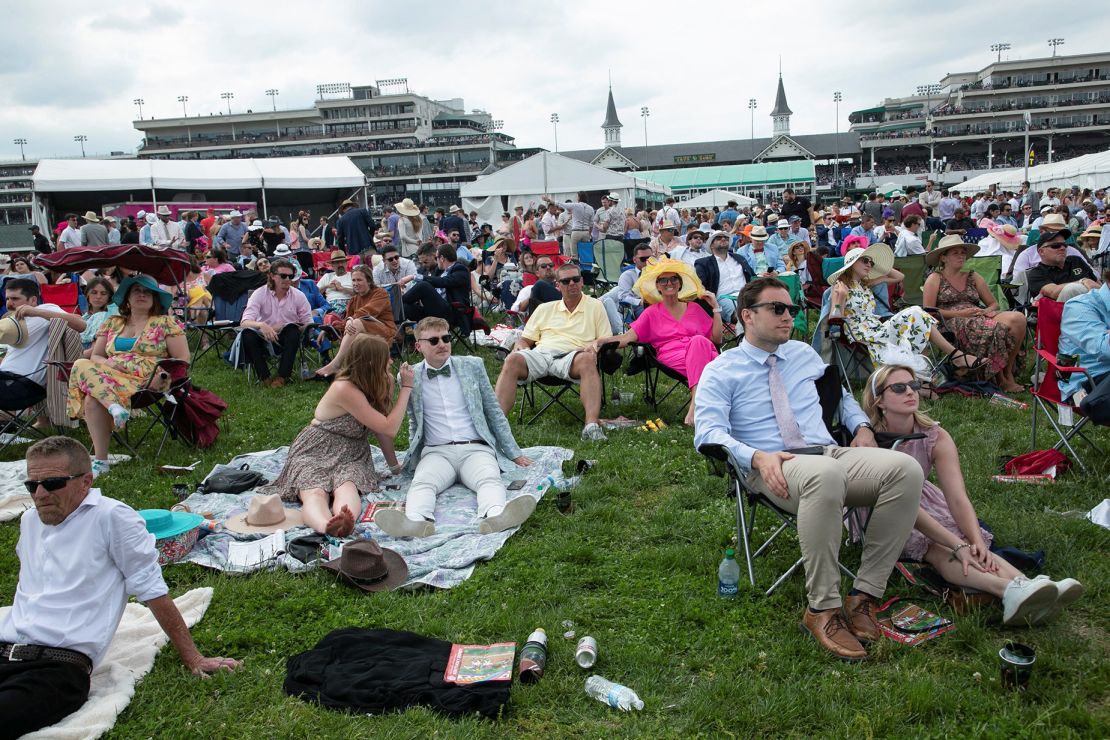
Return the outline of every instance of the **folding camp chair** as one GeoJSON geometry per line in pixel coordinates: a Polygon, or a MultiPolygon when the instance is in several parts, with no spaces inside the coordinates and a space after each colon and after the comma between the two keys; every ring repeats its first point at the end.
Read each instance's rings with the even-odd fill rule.
{"type": "Polygon", "coordinates": [[[191,390],[190,365],[187,360],[163,359],[158,362],[156,369],[146,386],[131,396],[131,410],[145,410],[151,421],[134,437],[132,433],[137,420],[133,420],[122,430],[114,431],[113,436],[135,459],[139,457],[138,450],[153,432],[160,428],[162,432],[153,460],[157,461],[168,438],[173,437],[192,447],[189,441],[179,435],[175,426],[175,419],[180,411],[182,400],[191,390]],[[161,373],[165,374],[165,385],[157,385],[161,373]]]}
{"type": "Polygon", "coordinates": [[[1062,376],[1081,372],[1090,383],[1091,377],[1085,368],[1076,366],[1071,367],[1059,365],[1057,359],[1064,303],[1042,297],[1038,302],[1036,330],[1036,359],[1031,390],[1034,400],[1032,412],[1030,450],[1037,449],[1037,430],[1039,414],[1043,414],[1059,439],[1052,449],[1066,448],[1083,471],[1087,472],[1088,468],[1071,442],[1076,437],[1080,437],[1097,452],[1100,457],[1105,458],[1106,453],[1088,437],[1084,430],[1090,421],[1074,403],[1063,401],[1057,381],[1062,376]],[[1074,424],[1063,423],[1070,416],[1074,424]]]}
{"type": "Polygon", "coordinates": [[[626,261],[626,244],[625,240],[603,239],[592,246],[592,255],[597,274],[597,279],[601,286],[607,289],[616,285],[622,270],[622,266],[626,261]]]}
{"type": "Polygon", "coordinates": [[[1000,283],[1002,259],[1001,254],[991,256],[980,256],[970,257],[966,260],[962,272],[976,272],[984,279],[989,289],[996,299],[1000,307],[1008,304],[1000,283]]]}
{"type": "MultiPolygon", "coordinates": [[[[730,496],[735,497],[736,515],[736,536],[744,552],[749,581],[753,589],[758,587],[755,571],[756,559],[765,554],[778,538],[789,529],[797,530],[797,515],[780,508],[774,497],[767,497],[748,486],[746,475],[724,446],[713,444],[699,446],[699,452],[707,458],[710,474],[727,477],[730,496]],[[778,519],[778,527],[754,549],[753,537],[759,508],[765,508],[778,519]]],[[[850,444],[850,434],[836,419],[840,399],[845,390],[836,367],[830,365],[820,379],[816,380],[824,422],[836,444],[843,447],[850,444]]],[[[763,592],[768,597],[804,564],[804,558],[800,557],[763,592]]],[[[900,436],[878,433],[875,438],[881,447],[894,448],[900,441],[923,438],[922,434],[900,436]]],[[[856,575],[838,560],[838,566],[841,572],[854,579],[856,575]]],[[[857,509],[848,509],[844,514],[844,519],[861,514],[857,509]]],[[[866,529],[866,516],[862,528],[866,529]]]]}
{"type": "Polygon", "coordinates": [[[47,435],[34,426],[42,405],[46,399],[46,388],[27,377],[4,373],[0,377],[0,417],[0,452],[21,439],[29,437],[43,438],[47,435]]]}
{"type": "Polygon", "coordinates": [[[923,285],[927,267],[924,254],[894,258],[893,268],[905,275],[903,282],[903,292],[897,306],[899,309],[911,306],[921,306],[923,298],[923,285]]]}
{"type": "Polygon", "coordinates": [[[81,298],[79,284],[75,282],[63,284],[44,284],[40,286],[40,304],[53,304],[58,306],[68,313],[81,314],[80,306],[81,298]]]}
{"type": "MultiPolygon", "coordinates": [[[[518,422],[530,425],[552,406],[557,405],[566,411],[580,423],[585,421],[578,411],[563,403],[563,397],[568,393],[575,398],[579,396],[577,383],[549,376],[544,376],[536,379],[527,378],[517,383],[520,393],[518,422]],[[541,396],[542,406],[536,411],[537,397],[537,390],[541,396]],[[535,412],[525,421],[526,406],[535,412]]],[[[602,360],[608,355],[616,352],[615,343],[602,346],[597,358],[599,374],[601,381],[601,405],[606,403],[606,375],[614,373],[621,363],[618,359],[611,364],[602,360]],[[613,367],[607,371],[605,367],[613,367]]]]}

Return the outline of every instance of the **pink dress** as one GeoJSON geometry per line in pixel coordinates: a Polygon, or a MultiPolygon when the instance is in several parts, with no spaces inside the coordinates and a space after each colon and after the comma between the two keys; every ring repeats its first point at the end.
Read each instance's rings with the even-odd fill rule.
{"type": "MultiPolygon", "coordinates": [[[[920,501],[920,507],[946,529],[958,537],[964,538],[963,534],[952,516],[942,490],[927,479],[934,466],[934,450],[940,430],[939,424],[923,430],[915,425],[914,433],[925,433],[926,439],[907,441],[898,446],[898,450],[912,456],[920,465],[926,477],[920,501]]],[[[902,557],[923,562],[927,550],[932,541],[916,529],[912,529],[902,552],[902,557]]],[[[980,528],[984,544],[989,548],[993,540],[993,535],[985,529],[980,528]]]]}
{"type": "Polygon", "coordinates": [[[639,341],[653,346],[660,362],[684,375],[690,387],[697,385],[705,366],[719,354],[711,339],[713,322],[711,317],[698,304],[688,303],[686,311],[680,320],[676,320],[664,304],[658,303],[648,307],[631,325],[639,341]]]}

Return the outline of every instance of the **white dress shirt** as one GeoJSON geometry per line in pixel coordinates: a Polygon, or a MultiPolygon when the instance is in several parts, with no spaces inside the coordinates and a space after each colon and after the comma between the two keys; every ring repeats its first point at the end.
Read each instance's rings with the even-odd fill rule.
{"type": "Polygon", "coordinates": [[[922,244],[919,234],[915,233],[907,228],[899,227],[899,235],[896,241],[894,251],[895,257],[901,257],[924,254],[925,250],[922,244]]]}
{"type": "MultiPolygon", "coordinates": [[[[424,424],[426,446],[433,446],[456,442],[480,440],[481,438],[475,427],[463,397],[462,386],[454,367],[449,378],[438,374],[435,378],[424,377],[422,385],[424,424]]],[[[449,358],[444,367],[452,366],[449,358]]],[[[427,373],[427,365],[423,371],[427,373]]]]}
{"type": "Polygon", "coordinates": [[[91,489],[76,510],[57,526],[43,525],[35,508],[23,513],[16,550],[21,565],[13,606],[0,622],[0,642],[33,644],[78,651],[90,658],[95,666],[104,655],[119,624],[129,594],[143,603],[168,594],[158,561],[154,536],[148,532],[143,519],[125,503],[103,496],[98,489],[91,489]]]}
{"type": "Polygon", "coordinates": [[[719,271],[718,296],[738,293],[747,282],[743,271],[742,265],[727,255],[724,259],[715,256],[719,271]]]}
{"type": "Polygon", "coordinates": [[[75,229],[71,226],[67,226],[61,233],[60,240],[63,248],[72,248],[81,246],[81,237],[79,229],[75,229]]]}
{"type": "MultiPolygon", "coordinates": [[[[49,331],[49,319],[35,316],[25,318],[28,334],[28,338],[21,347],[9,347],[0,362],[0,370],[24,376],[40,385],[45,385],[46,367],[44,363],[48,349],[49,331]]],[[[37,307],[57,313],[59,317],[65,314],[63,309],[54,304],[44,303],[37,307]]]]}

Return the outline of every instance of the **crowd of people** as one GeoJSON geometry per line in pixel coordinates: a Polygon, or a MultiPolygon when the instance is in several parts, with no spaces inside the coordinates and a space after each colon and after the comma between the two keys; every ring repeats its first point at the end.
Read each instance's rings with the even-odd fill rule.
{"type": "Polygon", "coordinates": [[[114,237],[190,254],[190,279],[174,287],[119,268],[60,274],[39,269],[23,256],[0,264],[8,313],[0,322],[0,343],[10,346],[0,365],[4,385],[42,386],[49,321],[59,318],[82,336],[86,353],[70,374],[67,414],[87,424],[93,457],[75,441],[53,437],[27,450],[27,486],[36,506],[23,517],[18,549],[23,567],[14,609],[0,620],[0,709],[16,695],[42,697],[20,728],[48,725],[85,701],[88,673],[102,656],[129,593],[148,603],[194,674],[236,667],[236,660],[201,656],[166,596],[151,537],[133,511],[92,489],[93,479],[111,473],[107,453],[112,431],[127,426],[133,393],[166,382],[160,363],[191,360],[184,327],[200,322],[224,276],[259,274],[239,322],[240,355],[260,382],[276,390],[292,380],[295,358],[308,342],[337,350],[313,376],[327,384],[309,422],[292,443],[284,468],[263,493],[300,508],[305,525],[334,538],[351,537],[365,496],[390,474],[413,473],[404,508],[379,510],[373,521],[393,537],[429,537],[435,533],[436,496],[457,482],[476,493],[478,533],[500,532],[523,524],[536,508],[534,496],[508,493],[500,474],[529,467],[507,420],[521,387],[540,381],[576,386],[583,413],[582,442],[603,443],[601,377],[621,364],[622,347],[649,346],[657,362],[684,379],[691,396],[685,419],[696,446],[721,445],[751,487],[797,518],[808,601],[800,625],[825,650],[842,660],[861,660],[880,635],[876,612],[898,558],[929,562],[947,581],[998,596],[1007,626],[1049,622],[1084,592],[1077,579],[1028,576],[991,550],[992,535],[978,523],[951,436],[919,407],[929,389],[915,358],[934,345],[962,377],[973,373],[1012,394],[1024,393],[1025,314],[1002,309],[979,274],[961,269],[973,255],[1000,255],[1000,271],[1026,290],[1027,304],[1048,300],[1064,303],[1061,351],[1071,351],[1090,377],[1065,379],[1060,392],[1098,423],[1110,422],[1110,272],[1107,267],[1110,210],[1105,191],[1057,190],[963,194],[927,183],[923,189],[817,206],[788,188],[781,199],[749,208],[679,209],[671,198],[655,209],[624,205],[617,193],[543,199],[541,208],[517,207],[494,226],[457,207],[431,210],[405,198],[379,216],[354,201],[343,201],[334,222],[303,211],[288,225],[251,214],[185,213],[176,221],[168,208],[119,224],[90,213],[59,225],[54,248],[115,244],[114,237]],[[873,367],[860,401],[842,388],[838,416],[851,441],[837,444],[824,424],[816,383],[828,367],[811,345],[790,339],[814,286],[827,293],[826,315],[841,319],[850,339],[866,347],[873,367]],[[480,358],[452,354],[455,335],[467,336],[493,311],[519,320],[493,382],[480,358]],[[844,507],[872,507],[858,577],[842,598],[838,560],[844,507]],[[896,256],[920,255],[932,271],[922,282],[922,303],[881,317],[878,304],[908,279],[894,267],[896,256]],[[589,294],[594,268],[578,259],[584,243],[618,242],[628,263],[599,296],[589,294]],[[81,284],[87,308],[80,316],[41,302],[42,286],[64,280],[81,284]],[[63,571],[47,580],[37,571],[43,541],[65,531],[63,571]],[[68,630],[71,592],[97,594],[96,619],[81,630],[68,630]],[[922,435],[901,451],[878,448],[876,432],[922,435]],[[407,417],[409,448],[402,462],[393,442],[407,417]],[[374,435],[389,470],[376,470],[367,442],[374,435]],[[418,364],[398,362],[410,333],[418,364]],[[85,545],[92,553],[113,552],[86,569],[85,545]],[[838,259],[827,280],[821,265],[838,259]],[[738,345],[722,352],[726,334],[738,345]]]}

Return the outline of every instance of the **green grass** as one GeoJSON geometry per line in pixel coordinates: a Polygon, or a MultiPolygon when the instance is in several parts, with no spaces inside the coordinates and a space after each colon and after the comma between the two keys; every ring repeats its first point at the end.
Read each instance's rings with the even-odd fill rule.
{"type": "MultiPolygon", "coordinates": [[[[997,606],[957,618],[958,631],[914,649],[882,643],[864,665],[848,666],[828,658],[796,628],[804,602],[803,578],[795,575],[771,599],[743,591],[735,602],[716,597],[716,569],[723,548],[734,541],[734,509],[722,479],[709,477],[688,430],[681,427],[678,393],[662,411],[673,425],[657,434],[629,430],[612,432],[609,444],[579,443],[579,425],[556,409],[531,427],[515,429],[520,445],[561,444],[599,462],[574,493],[575,513],[561,516],[550,497],[492,561],[478,564],[472,578],[454,590],[363,595],[318,572],[297,576],[282,572],[230,577],[191,565],[170,566],[165,575],[174,596],[199,585],[215,587],[213,605],[193,632],[201,651],[246,659],[242,670],[204,682],[189,676],[170,647],[164,650],[112,732],[114,737],[333,737],[524,736],[565,737],[812,736],[1105,737],[1110,733],[1107,576],[1110,533],[1085,522],[1044,512],[1089,509],[1105,496],[1108,461],[1091,458],[1099,472],[1086,477],[1073,472],[1052,486],[992,484],[996,456],[1026,450],[1029,412],[1000,409],[983,401],[946,398],[931,407],[960,445],[969,493],[1001,543],[1046,552],[1049,574],[1075,576],[1086,584],[1087,595],[1056,624],[1032,630],[1003,630],[997,606]],[[497,723],[473,718],[449,720],[422,709],[385,717],[358,717],[328,711],[282,695],[285,658],[310,647],[330,630],[350,626],[397,628],[458,642],[523,641],[539,625],[551,636],[548,672],[537,686],[514,685],[506,715],[497,723]],[[573,662],[574,641],[561,637],[568,619],[579,636],[592,633],[600,644],[597,673],[635,688],[646,703],[644,712],[624,715],[585,696],[585,674],[573,662]],[[1033,645],[1039,654],[1029,693],[1016,696],[999,688],[997,650],[1013,637],[1033,645]]],[[[298,383],[280,390],[263,390],[228,369],[211,353],[195,369],[196,380],[228,400],[230,407],[217,446],[200,454],[170,442],[162,462],[185,464],[200,456],[202,473],[237,454],[287,444],[310,417],[323,385],[298,383]]],[[[103,481],[104,491],[138,508],[171,505],[171,479],[154,473],[148,460],[119,465],[103,481]]],[[[0,598],[9,603],[17,583],[16,522],[0,525],[0,598]]],[[[787,537],[759,572],[765,579],[797,558],[796,542],[787,537]]],[[[890,593],[909,595],[926,607],[934,602],[892,577],[890,593]]],[[[619,412],[638,419],[649,412],[638,400],[619,412]]],[[[618,379],[621,388],[639,393],[639,377],[618,379]]],[[[848,548],[845,562],[858,563],[858,551],[848,548]]],[[[498,366],[487,357],[492,379],[498,366]]]]}

